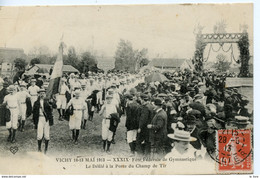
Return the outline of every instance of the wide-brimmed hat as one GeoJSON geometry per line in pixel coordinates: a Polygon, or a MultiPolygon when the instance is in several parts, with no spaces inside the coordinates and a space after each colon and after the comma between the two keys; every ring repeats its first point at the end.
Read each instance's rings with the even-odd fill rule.
{"type": "Polygon", "coordinates": [[[177,130],[177,128],[174,132],[174,134],[168,134],[167,136],[172,139],[175,140],[182,141],[191,142],[189,141],[194,141],[198,140],[194,137],[191,137],[190,132],[182,130],[177,130]]]}
{"type": "Polygon", "coordinates": [[[38,92],[38,93],[45,92],[47,91],[43,88],[41,88],[38,92]]]}
{"type": "Polygon", "coordinates": [[[31,79],[31,82],[36,82],[36,79],[31,79]]]}
{"type": "Polygon", "coordinates": [[[113,97],[113,95],[108,95],[107,94],[106,99],[112,99],[113,97]]]}
{"type": "Polygon", "coordinates": [[[8,91],[15,91],[15,89],[16,89],[14,85],[10,85],[8,88],[8,91]]]}
{"type": "Polygon", "coordinates": [[[242,116],[235,116],[235,120],[236,118],[235,122],[236,124],[241,125],[246,125],[250,124],[249,119],[248,117],[242,116]]]}

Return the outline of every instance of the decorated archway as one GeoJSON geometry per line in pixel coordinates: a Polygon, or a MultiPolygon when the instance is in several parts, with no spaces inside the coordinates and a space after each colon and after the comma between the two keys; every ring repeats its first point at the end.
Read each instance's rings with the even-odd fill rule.
{"type": "Polygon", "coordinates": [[[245,30],[243,33],[220,33],[206,34],[198,33],[196,36],[196,49],[194,54],[193,63],[197,72],[201,72],[203,69],[203,65],[206,59],[203,55],[204,51],[205,48],[207,44],[218,43],[220,44],[220,48],[221,46],[222,48],[224,43],[231,43],[231,47],[233,48],[232,44],[237,42],[239,50],[240,51],[239,60],[234,59],[237,64],[241,63],[239,77],[248,77],[249,75],[249,61],[250,57],[249,50],[249,43],[248,34],[245,30]]]}

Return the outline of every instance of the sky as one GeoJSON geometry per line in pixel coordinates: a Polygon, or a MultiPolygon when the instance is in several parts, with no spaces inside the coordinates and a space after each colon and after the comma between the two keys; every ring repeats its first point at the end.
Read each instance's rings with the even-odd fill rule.
{"type": "MultiPolygon", "coordinates": [[[[77,53],[85,50],[96,51],[98,55],[109,56],[114,56],[118,44],[120,39],[129,40],[132,44],[134,49],[148,48],[148,58],[161,57],[170,58],[175,57],[192,59],[195,49],[195,41],[194,28],[199,24],[204,27],[203,33],[213,33],[213,28],[216,23],[222,20],[226,22],[227,26],[226,31],[232,33],[241,32],[240,24],[247,24],[248,28],[250,43],[250,53],[253,54],[253,6],[250,4],[229,4],[215,5],[211,4],[189,5],[178,5],[124,5],[90,6],[53,6],[31,7],[1,7],[0,14],[0,47],[5,47],[23,48],[27,54],[33,47],[46,46],[50,49],[52,53],[56,53],[62,36],[64,41],[67,46],[75,46],[77,53]]],[[[235,57],[237,58],[239,54],[236,44],[234,45],[235,57]]],[[[204,55],[208,56],[208,45],[205,50],[204,55]]],[[[218,44],[216,44],[214,49],[218,49],[218,44]]],[[[225,49],[230,48],[227,43],[225,49]]]]}

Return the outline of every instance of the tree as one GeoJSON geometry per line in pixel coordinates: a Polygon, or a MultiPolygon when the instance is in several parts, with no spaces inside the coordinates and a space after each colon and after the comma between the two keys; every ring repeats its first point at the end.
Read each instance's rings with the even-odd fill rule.
{"type": "Polygon", "coordinates": [[[63,60],[65,65],[70,65],[76,68],[80,67],[79,66],[80,61],[79,60],[77,55],[76,52],[75,48],[72,46],[70,46],[68,50],[68,55],[64,55],[63,58],[63,60]]]}
{"type": "Polygon", "coordinates": [[[229,70],[230,66],[231,63],[227,61],[226,56],[222,54],[218,54],[216,57],[217,61],[214,65],[213,67],[215,68],[217,72],[227,72],[225,71],[229,70]]]}
{"type": "Polygon", "coordinates": [[[214,25],[214,30],[213,28],[214,33],[226,33],[226,29],[227,25],[225,20],[222,20],[218,22],[214,25]]]}
{"type": "Polygon", "coordinates": [[[148,65],[150,61],[146,58],[143,58],[140,62],[140,67],[142,67],[148,65]]]}
{"type": "Polygon", "coordinates": [[[33,66],[36,64],[40,64],[41,62],[39,58],[34,58],[30,61],[30,65],[33,66]]]}
{"type": "Polygon", "coordinates": [[[90,71],[94,72],[96,71],[93,71],[97,66],[97,61],[96,57],[89,52],[85,51],[87,52],[82,53],[81,57],[81,61],[79,62],[78,69],[81,73],[87,73],[90,69],[90,71]],[[91,70],[92,68],[93,70],[91,70]]]}
{"type": "Polygon", "coordinates": [[[133,72],[137,70],[141,67],[141,62],[146,56],[148,52],[148,50],[144,48],[141,50],[134,50],[130,41],[120,39],[114,58],[115,58],[115,70],[117,70],[128,71],[133,72]]]}
{"type": "Polygon", "coordinates": [[[21,58],[16,58],[14,61],[14,66],[20,71],[26,70],[25,69],[25,68],[27,64],[26,60],[21,58]]]}

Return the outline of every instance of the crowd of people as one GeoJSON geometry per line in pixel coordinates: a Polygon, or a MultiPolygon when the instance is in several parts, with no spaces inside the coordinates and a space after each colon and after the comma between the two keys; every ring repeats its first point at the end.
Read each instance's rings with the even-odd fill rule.
{"type": "Polygon", "coordinates": [[[24,132],[24,126],[26,121],[31,115],[36,129],[37,129],[38,150],[40,153],[43,139],[45,143],[44,153],[47,153],[50,136],[50,128],[54,123],[53,110],[57,109],[60,121],[69,120],[68,126],[71,131],[71,137],[74,144],[79,144],[78,140],[81,129],[87,129],[87,120],[92,121],[96,113],[102,118],[102,127],[100,131],[102,138],[102,143],[101,147],[103,151],[110,153],[111,144],[116,144],[116,135],[117,127],[125,116],[126,140],[129,145],[129,150],[130,156],[139,156],[153,159],[167,157],[179,157],[186,156],[206,159],[215,154],[215,147],[216,131],[220,129],[241,129],[252,128],[252,113],[248,111],[247,106],[249,99],[245,96],[241,94],[237,88],[225,88],[225,76],[219,76],[213,72],[208,73],[206,72],[202,73],[182,71],[177,76],[166,74],[168,80],[147,82],[146,77],[153,74],[151,72],[132,74],[123,72],[103,74],[101,73],[88,75],[88,77],[83,74],[75,74],[65,75],[61,78],[60,83],[59,92],[50,98],[46,98],[46,89],[48,86],[48,79],[40,77],[36,78],[22,79],[15,84],[3,83],[3,87],[0,92],[1,114],[1,125],[5,125],[9,132],[7,141],[12,143],[16,142],[15,136],[17,130],[24,132]]]}

